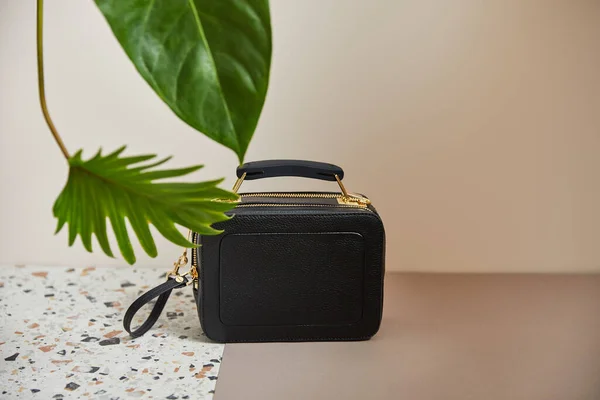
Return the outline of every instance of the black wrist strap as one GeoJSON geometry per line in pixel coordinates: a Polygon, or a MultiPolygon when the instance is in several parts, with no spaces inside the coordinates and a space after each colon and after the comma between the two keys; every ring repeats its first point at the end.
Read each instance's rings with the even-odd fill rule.
{"type": "Polygon", "coordinates": [[[182,276],[180,282],[174,278],[170,278],[165,282],[143,294],[130,305],[125,314],[123,321],[123,325],[126,331],[133,337],[138,337],[149,331],[156,322],[160,316],[173,289],[183,287],[187,285],[188,281],[187,277],[182,276]],[[149,316],[140,327],[133,331],[131,329],[131,323],[136,313],[145,305],[157,297],[158,298],[149,316]]]}

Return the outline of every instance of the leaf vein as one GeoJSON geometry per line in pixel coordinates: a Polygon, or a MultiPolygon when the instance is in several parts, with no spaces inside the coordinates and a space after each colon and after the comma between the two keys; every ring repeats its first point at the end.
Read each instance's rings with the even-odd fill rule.
{"type": "MultiPolygon", "coordinates": [[[[234,124],[228,104],[223,92],[221,80],[218,74],[218,70],[210,47],[206,38],[202,25],[198,11],[193,1],[194,0],[188,0],[188,4],[193,12],[195,22],[200,36],[206,48],[213,67],[216,78],[217,86],[218,87],[225,111],[232,129],[235,133],[237,130],[234,124]]],[[[236,135],[234,135],[237,148],[235,152],[239,152],[240,149],[238,140],[236,135]]]]}

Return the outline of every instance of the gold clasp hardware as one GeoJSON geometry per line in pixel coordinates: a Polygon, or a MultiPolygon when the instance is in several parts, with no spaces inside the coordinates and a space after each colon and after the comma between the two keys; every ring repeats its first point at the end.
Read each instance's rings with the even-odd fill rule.
{"type": "Polygon", "coordinates": [[[178,260],[173,264],[174,266],[172,270],[166,273],[166,277],[167,279],[171,276],[180,276],[179,271],[180,268],[184,266],[188,263],[187,252],[184,252],[184,254],[178,258],[178,260]]]}
{"type": "Polygon", "coordinates": [[[339,186],[342,193],[342,197],[338,199],[338,203],[347,205],[352,204],[364,206],[368,206],[371,202],[370,200],[360,195],[348,192],[337,174],[334,175],[334,176],[339,186]]]}
{"type": "MultiPolygon", "coordinates": [[[[177,282],[182,283],[188,274],[192,279],[188,279],[187,285],[191,284],[195,280],[198,278],[197,268],[193,265],[189,268],[191,269],[183,274],[179,273],[180,268],[185,266],[188,262],[187,251],[187,247],[181,256],[177,260],[173,265],[173,269],[165,274],[167,281],[173,277],[177,282]]],[[[191,235],[191,229],[188,233],[188,242],[191,235]]]]}

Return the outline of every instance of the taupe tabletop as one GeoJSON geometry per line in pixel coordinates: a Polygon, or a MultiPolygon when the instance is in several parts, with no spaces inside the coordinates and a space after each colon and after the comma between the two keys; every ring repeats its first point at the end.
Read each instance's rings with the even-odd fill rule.
{"type": "Polygon", "coordinates": [[[227,345],[216,390],[215,400],[244,399],[279,400],[308,399],[509,400],[600,400],[600,275],[478,275],[388,274],[386,278],[384,318],[380,332],[372,340],[364,342],[237,344],[227,345]]]}

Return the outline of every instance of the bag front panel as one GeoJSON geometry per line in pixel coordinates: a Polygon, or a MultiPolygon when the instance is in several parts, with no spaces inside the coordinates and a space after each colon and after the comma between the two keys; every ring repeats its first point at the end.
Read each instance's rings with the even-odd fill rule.
{"type": "Polygon", "coordinates": [[[354,208],[251,207],[235,209],[235,218],[216,225],[226,233],[216,236],[200,236],[200,292],[198,298],[199,313],[204,331],[213,340],[224,342],[249,341],[344,340],[368,339],[377,332],[381,319],[383,292],[384,256],[384,232],[381,220],[374,210],[354,208]]]}

